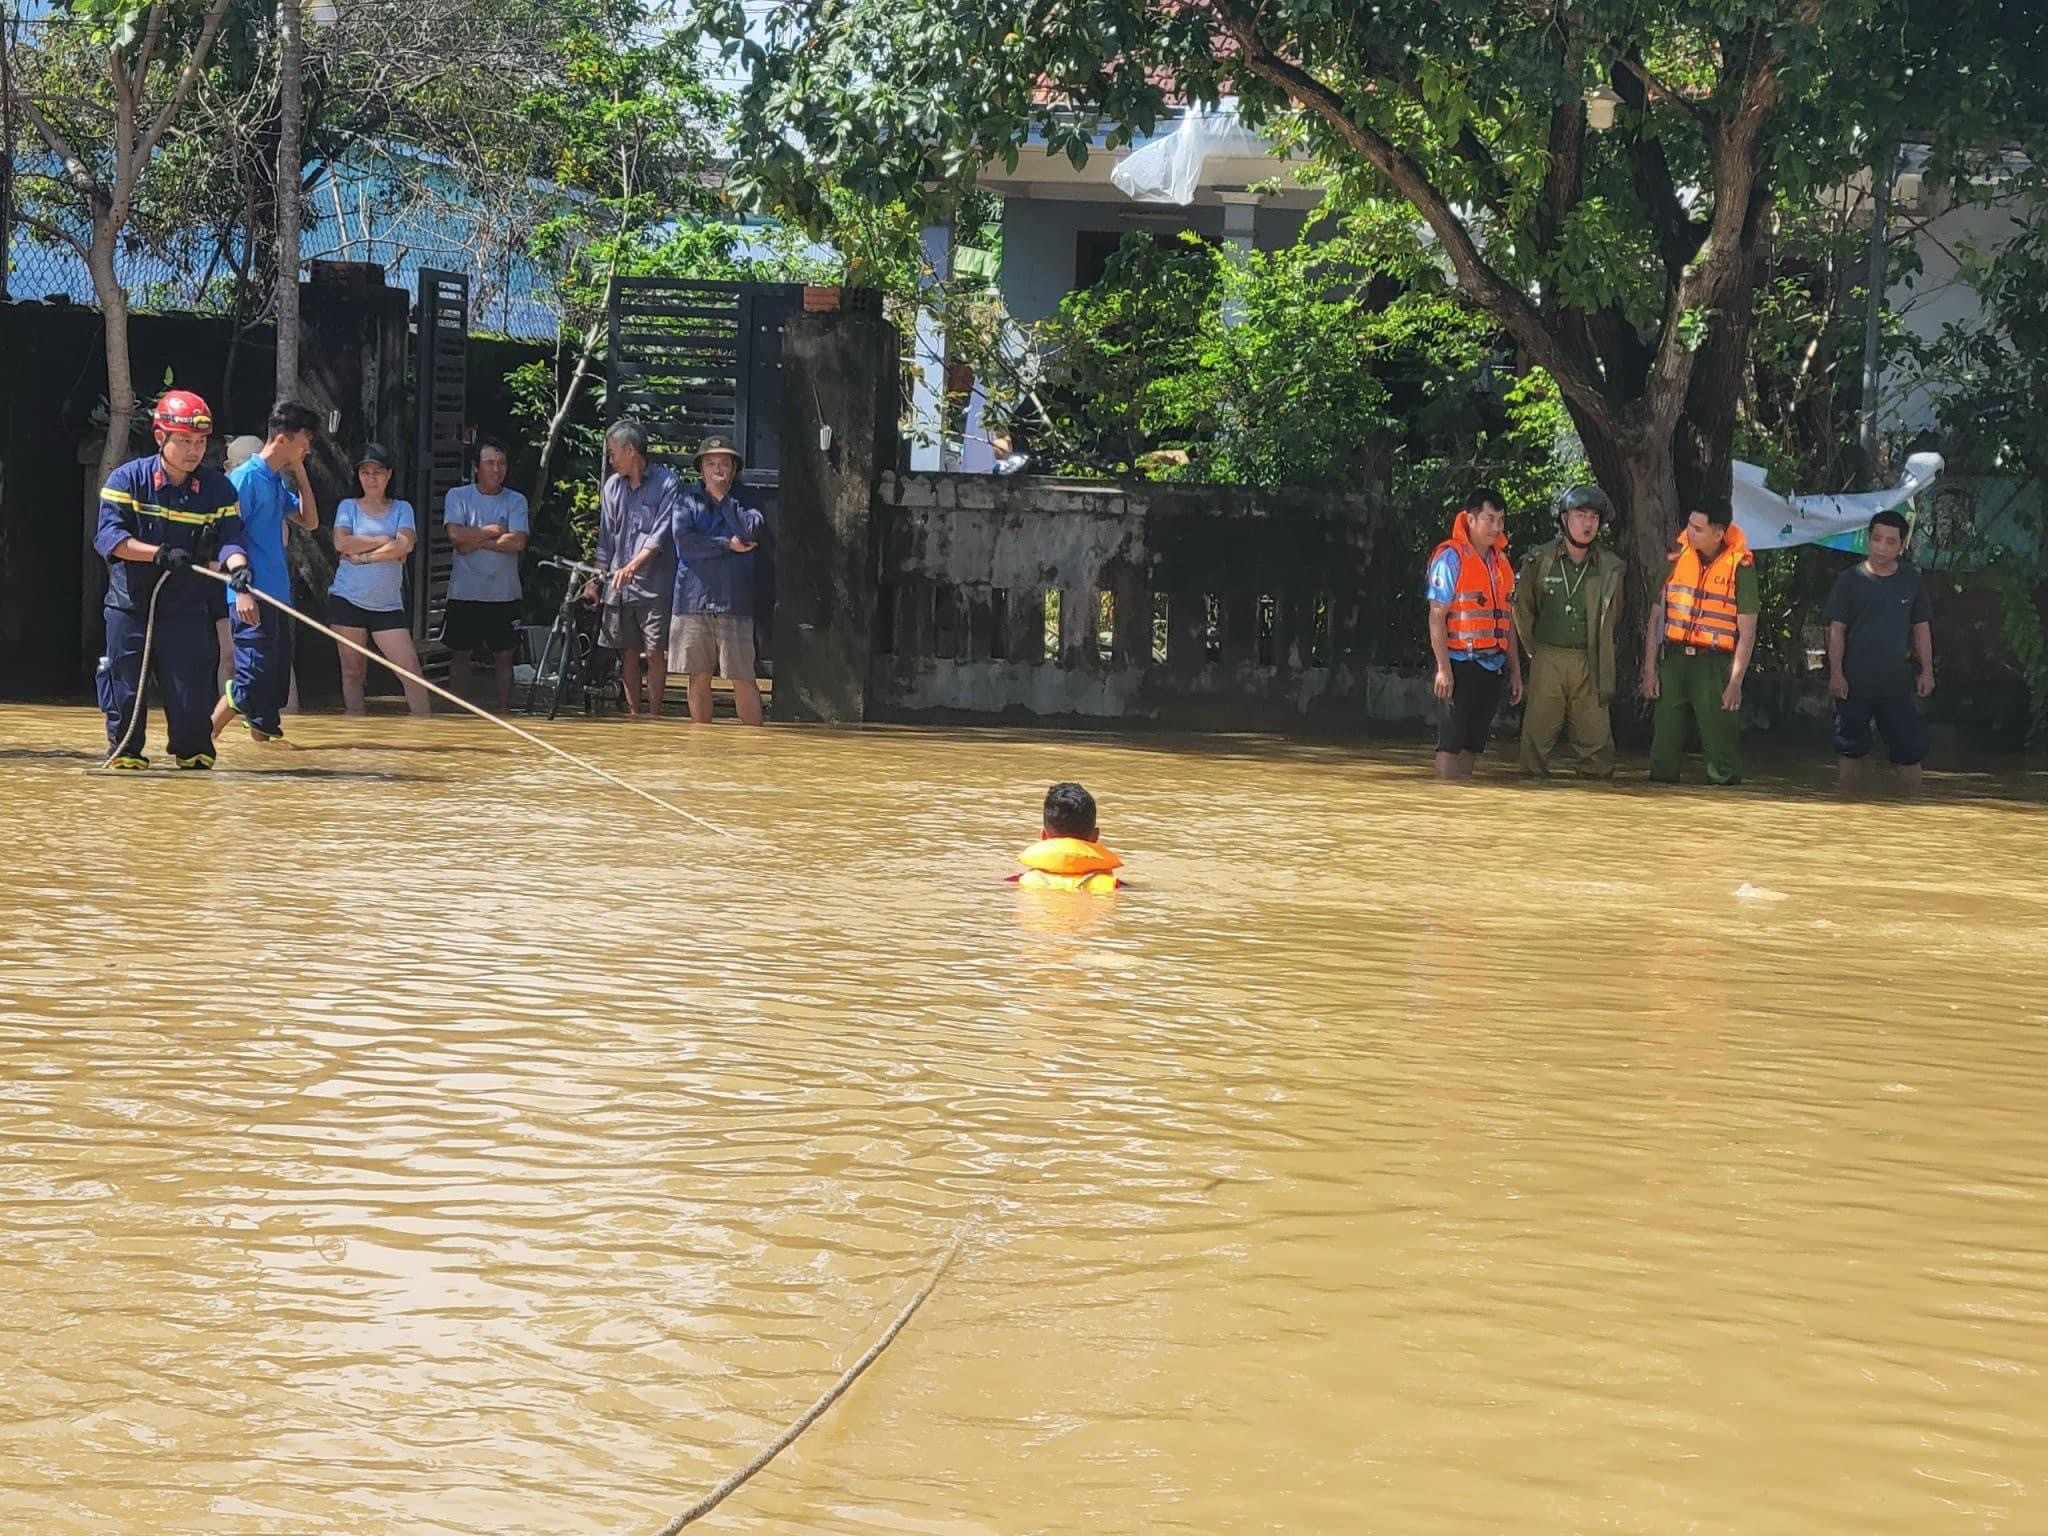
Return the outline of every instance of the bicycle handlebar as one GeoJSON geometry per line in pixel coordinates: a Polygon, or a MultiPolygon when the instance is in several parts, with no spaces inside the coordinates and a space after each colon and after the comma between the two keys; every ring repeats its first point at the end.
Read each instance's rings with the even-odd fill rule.
{"type": "Polygon", "coordinates": [[[577,574],[596,576],[604,574],[600,567],[586,563],[557,556],[550,556],[538,561],[541,566],[562,569],[577,574]]]}

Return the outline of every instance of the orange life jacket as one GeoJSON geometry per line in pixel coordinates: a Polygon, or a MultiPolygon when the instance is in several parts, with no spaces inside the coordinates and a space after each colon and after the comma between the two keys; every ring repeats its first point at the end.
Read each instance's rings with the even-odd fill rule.
{"type": "Polygon", "coordinates": [[[1098,842],[1064,837],[1041,840],[1022,851],[1018,860],[1026,867],[1021,875],[1012,877],[1021,889],[1075,891],[1091,894],[1111,894],[1121,883],[1112,872],[1123,864],[1121,858],[1098,842]]]}
{"type": "Polygon", "coordinates": [[[1721,552],[1705,568],[1688,538],[1682,532],[1664,592],[1667,643],[1731,652],[1735,651],[1738,637],[1736,588],[1739,568],[1754,564],[1754,557],[1740,528],[1732,523],[1727,528],[1721,552]]]}
{"type": "Polygon", "coordinates": [[[1447,639],[1450,650],[1467,652],[1475,656],[1508,649],[1512,630],[1511,600],[1515,577],[1507,556],[1507,540],[1503,534],[1487,559],[1474,544],[1470,513],[1461,510],[1456,516],[1450,538],[1437,547],[1431,562],[1448,550],[1458,554],[1457,583],[1447,614],[1447,639]]]}

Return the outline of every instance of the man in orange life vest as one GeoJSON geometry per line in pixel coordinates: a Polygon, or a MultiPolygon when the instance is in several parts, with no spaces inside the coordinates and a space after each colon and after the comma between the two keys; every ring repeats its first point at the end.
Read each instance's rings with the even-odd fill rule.
{"type": "Polygon", "coordinates": [[[1515,576],[1506,551],[1504,499],[1491,488],[1474,491],[1456,517],[1450,537],[1435,550],[1427,575],[1430,641],[1435,661],[1434,694],[1440,702],[1435,774],[1443,780],[1471,778],[1475,755],[1484,750],[1505,679],[1511,703],[1520,704],[1523,694],[1520,657],[1513,640],[1512,597],[1515,576]]]}
{"type": "Polygon", "coordinates": [[[1685,751],[1689,721],[1697,721],[1709,784],[1723,785],[1741,782],[1739,744],[1743,681],[1755,643],[1759,602],[1754,556],[1725,502],[1708,510],[1691,512],[1672,559],[1672,570],[1663,590],[1661,624],[1654,615],[1647,629],[1642,685],[1643,697],[1656,702],[1649,777],[1656,782],[1678,782],[1685,751]]]}
{"type": "Polygon", "coordinates": [[[1074,891],[1097,895],[1112,894],[1122,883],[1114,873],[1123,861],[1099,842],[1096,805],[1091,794],[1078,783],[1064,782],[1053,785],[1045,796],[1040,840],[1024,850],[1018,859],[1025,867],[1021,874],[1007,877],[1022,889],[1074,891]]]}

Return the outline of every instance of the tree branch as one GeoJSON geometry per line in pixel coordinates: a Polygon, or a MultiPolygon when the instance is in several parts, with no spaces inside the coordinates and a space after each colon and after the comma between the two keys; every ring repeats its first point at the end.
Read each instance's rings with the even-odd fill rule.
{"type": "MultiPolygon", "coordinates": [[[[1634,105],[1642,106],[1651,95],[1663,99],[1681,110],[1703,129],[1711,130],[1715,122],[1710,111],[1699,102],[1673,89],[1649,70],[1641,58],[1639,49],[1632,48],[1616,56],[1615,64],[1618,72],[1627,76],[1640,89],[1634,105]]],[[[1629,94],[1618,75],[1614,82],[1615,89],[1627,98],[1629,94]]]]}
{"type": "MultiPolygon", "coordinates": [[[[1705,236],[1707,224],[1692,220],[1680,199],[1661,141],[1653,134],[1640,131],[1631,137],[1629,148],[1635,189],[1649,212],[1668,283],[1677,285],[1705,236]]],[[[1628,61],[1619,59],[1612,78],[1614,88],[1628,106],[1640,114],[1646,110],[1648,98],[1640,79],[1623,67],[1628,61]]],[[[1712,124],[1705,125],[1711,137],[1712,124]]]]}
{"type": "Polygon", "coordinates": [[[1566,216],[1578,196],[1583,162],[1586,119],[1581,82],[1583,76],[1585,48],[1583,38],[1575,32],[1566,32],[1562,68],[1569,90],[1553,109],[1548,135],[1548,158],[1543,197],[1536,214],[1538,250],[1547,255],[1556,250],[1566,216]]]}
{"type": "Polygon", "coordinates": [[[1478,180],[1481,200],[1493,212],[1505,222],[1510,199],[1509,188],[1490,149],[1467,122],[1462,127],[1452,149],[1472,167],[1478,180]]]}
{"type": "Polygon", "coordinates": [[[17,99],[25,115],[50,151],[63,164],[69,184],[93,207],[106,195],[98,179],[62,136],[49,123],[32,98],[20,95],[17,99]]]}
{"type": "Polygon", "coordinates": [[[166,8],[166,0],[153,0],[144,31],[135,69],[136,93],[138,99],[146,90],[148,76],[153,65],[156,48],[161,37],[166,8]]]}
{"type": "Polygon", "coordinates": [[[1779,97],[1778,67],[1784,57],[1767,31],[1760,27],[1749,42],[1740,92],[1732,110],[1716,122],[1708,140],[1715,203],[1700,250],[1671,294],[1647,391],[1657,431],[1675,424],[1684,402],[1692,370],[1693,352],[1687,341],[1685,317],[1693,312],[1710,313],[1730,306],[1745,275],[1746,232],[1751,224],[1758,155],[1769,116],[1779,97]]]}
{"type": "Polygon", "coordinates": [[[1269,51],[1259,40],[1254,19],[1228,11],[1223,16],[1226,31],[1238,47],[1238,66],[1273,85],[1324,122],[1370,165],[1387,177],[1427,222],[1447,253],[1467,294],[1506,329],[1530,359],[1550,372],[1563,391],[1591,409],[1608,412],[1616,406],[1598,375],[1559,344],[1531,298],[1486,261],[1468,229],[1421,165],[1370,125],[1354,120],[1335,91],[1299,67],[1269,51]]]}
{"type": "Polygon", "coordinates": [[[83,261],[89,259],[88,246],[73,233],[39,215],[16,209],[14,217],[49,238],[60,241],[69,246],[83,261]]]}
{"type": "Polygon", "coordinates": [[[231,0],[213,0],[203,19],[200,37],[193,44],[171,97],[158,114],[138,147],[137,163],[145,162],[172,121],[204,67],[231,0]]]}

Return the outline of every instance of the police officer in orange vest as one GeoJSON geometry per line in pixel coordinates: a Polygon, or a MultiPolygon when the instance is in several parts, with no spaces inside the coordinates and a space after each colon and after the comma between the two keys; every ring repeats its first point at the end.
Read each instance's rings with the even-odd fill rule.
{"type": "Polygon", "coordinates": [[[1650,770],[1653,782],[1678,782],[1691,721],[1697,723],[1709,784],[1723,785],[1741,782],[1739,743],[1743,682],[1755,643],[1759,599],[1754,557],[1725,502],[1708,510],[1692,512],[1671,558],[1672,570],[1663,589],[1662,616],[1648,624],[1642,680],[1642,696],[1655,702],[1650,770]]]}
{"type": "Polygon", "coordinates": [[[1435,662],[1434,693],[1440,702],[1436,768],[1438,779],[1466,779],[1472,776],[1475,755],[1484,750],[1505,679],[1511,703],[1520,704],[1523,694],[1520,658],[1513,637],[1512,599],[1515,577],[1506,550],[1504,499],[1496,489],[1475,490],[1455,518],[1450,537],[1435,550],[1427,574],[1430,640],[1435,662]]]}

